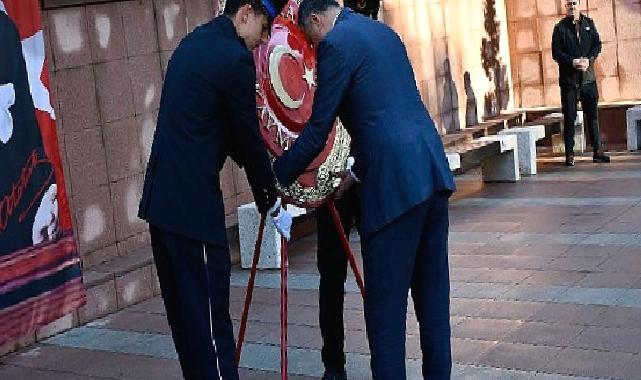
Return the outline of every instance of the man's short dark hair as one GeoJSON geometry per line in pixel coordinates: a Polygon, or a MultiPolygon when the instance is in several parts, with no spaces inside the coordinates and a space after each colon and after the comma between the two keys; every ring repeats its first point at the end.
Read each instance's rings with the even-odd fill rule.
{"type": "Polygon", "coordinates": [[[299,7],[298,16],[298,24],[301,29],[303,29],[309,18],[312,13],[322,13],[333,7],[341,7],[336,0],[303,0],[299,7]]]}
{"type": "Polygon", "coordinates": [[[225,6],[224,10],[224,14],[228,16],[234,16],[238,11],[241,7],[247,4],[251,5],[255,12],[260,13],[266,14],[271,22],[273,19],[269,13],[267,7],[271,5],[276,13],[276,14],[280,14],[280,13],[288,1],[289,0],[227,0],[225,6]]]}

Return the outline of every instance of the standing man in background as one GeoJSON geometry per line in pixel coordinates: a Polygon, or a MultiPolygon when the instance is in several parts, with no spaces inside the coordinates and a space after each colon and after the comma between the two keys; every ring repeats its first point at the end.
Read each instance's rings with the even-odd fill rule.
{"type": "Polygon", "coordinates": [[[566,17],[555,25],[552,40],[552,49],[553,59],[559,64],[559,82],[561,93],[562,110],[564,117],[564,137],[566,161],[566,166],[575,166],[574,153],[575,122],[577,114],[577,102],[581,102],[584,115],[584,122],[589,133],[593,149],[593,163],[608,163],[611,159],[602,151],[598,120],[598,100],[599,96],[594,68],[595,61],[601,51],[602,44],[595,25],[592,19],[579,12],[580,0],[565,0],[566,17]]]}
{"type": "Polygon", "coordinates": [[[317,89],[310,119],[293,146],[274,162],[275,175],[282,185],[289,186],[323,149],[337,115],[351,135],[355,164],[343,177],[338,193],[342,193],[353,184],[360,182],[360,202],[362,217],[360,225],[365,287],[365,317],[372,360],[372,377],[377,380],[406,380],[405,350],[407,301],[410,288],[420,328],[424,379],[445,380],[451,377],[451,352],[449,310],[449,278],[447,248],[449,224],[448,203],[455,186],[440,137],[420,97],[406,49],[398,35],[386,25],[341,8],[335,0],[303,0],[300,5],[298,23],[309,41],[317,48],[317,89]]]}
{"type": "Polygon", "coordinates": [[[380,0],[344,0],[344,6],[350,8],[356,12],[372,19],[377,20],[380,7],[380,0]]]}
{"type": "Polygon", "coordinates": [[[232,322],[229,313],[229,292],[231,267],[219,173],[228,155],[245,169],[258,209],[262,214],[269,212],[279,230],[288,240],[292,217],[280,206],[268,156],[259,132],[255,92],[255,68],[251,49],[268,40],[271,22],[280,12],[287,0],[227,0],[224,14],[197,28],[181,41],[169,63],[163,89],[158,119],[139,209],[139,217],[149,222],[152,248],[168,319],[184,378],[188,380],[238,380],[232,322]]]}

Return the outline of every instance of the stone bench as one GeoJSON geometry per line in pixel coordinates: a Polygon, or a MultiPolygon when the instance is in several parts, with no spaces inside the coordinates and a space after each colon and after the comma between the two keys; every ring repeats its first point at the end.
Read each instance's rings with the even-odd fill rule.
{"type": "Polygon", "coordinates": [[[499,142],[499,153],[492,157],[489,157],[483,160],[481,165],[483,180],[485,182],[515,182],[520,180],[519,159],[519,154],[517,136],[513,135],[497,135],[483,137],[478,140],[483,141],[499,142]]]}
{"type": "Polygon", "coordinates": [[[470,126],[457,131],[458,134],[466,134],[470,135],[474,138],[479,138],[487,136],[495,135],[501,130],[505,129],[506,124],[505,120],[497,120],[485,121],[481,122],[474,126],[470,126]]]}
{"type": "Polygon", "coordinates": [[[626,111],[627,127],[627,149],[630,151],[636,151],[640,149],[641,145],[641,105],[634,107],[630,108],[626,111]]]}
{"type": "Polygon", "coordinates": [[[530,125],[532,126],[519,127],[515,127],[508,129],[499,132],[499,135],[515,135],[517,138],[518,151],[519,157],[519,168],[521,175],[537,175],[537,159],[536,142],[544,138],[545,136],[545,125],[530,125]]]}
{"type": "MultiPolygon", "coordinates": [[[[260,221],[260,214],[254,202],[238,206],[238,223],[240,247],[241,267],[248,270],[252,265],[255,246],[257,238],[260,221]]],[[[281,237],[275,227],[271,218],[267,217],[266,220],[261,249],[261,254],[258,265],[258,269],[277,269],[281,267],[281,237]]],[[[294,218],[306,214],[308,210],[291,205],[287,205],[287,210],[291,213],[294,218]]]]}
{"type": "Polygon", "coordinates": [[[517,127],[522,125],[525,119],[525,112],[502,111],[499,115],[492,117],[484,120],[487,122],[504,122],[504,128],[508,128],[517,127]]]}
{"type": "Polygon", "coordinates": [[[481,166],[483,178],[484,182],[514,182],[520,179],[517,136],[513,135],[496,135],[494,136],[485,136],[462,145],[446,148],[447,157],[450,164],[450,169],[459,173],[464,172],[470,169],[481,166]]]}
{"type": "MultiPolygon", "coordinates": [[[[539,125],[543,125],[545,129],[545,136],[549,136],[551,138],[553,153],[558,154],[565,154],[565,148],[563,133],[564,129],[564,118],[562,113],[555,112],[525,123],[522,126],[527,127],[539,125]]],[[[575,153],[584,153],[586,146],[586,139],[584,130],[583,113],[582,111],[578,111],[575,123],[575,153]]]]}
{"type": "Polygon", "coordinates": [[[449,167],[452,172],[454,172],[460,169],[461,169],[461,157],[459,153],[446,153],[446,156],[448,161],[449,167]]]}

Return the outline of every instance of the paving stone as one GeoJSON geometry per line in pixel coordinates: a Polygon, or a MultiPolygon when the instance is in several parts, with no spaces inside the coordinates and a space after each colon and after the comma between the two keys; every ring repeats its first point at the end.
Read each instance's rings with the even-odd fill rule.
{"type": "Polygon", "coordinates": [[[480,276],[484,270],[483,269],[455,267],[456,266],[451,265],[450,270],[450,281],[467,282],[475,282],[476,278],[480,276]]]}
{"type": "Polygon", "coordinates": [[[502,298],[508,300],[531,301],[551,302],[557,299],[562,294],[567,291],[568,287],[564,286],[552,286],[530,285],[525,284],[516,286],[503,295],[502,298]]]}
{"type": "Polygon", "coordinates": [[[630,289],[625,291],[621,297],[616,301],[616,305],[619,306],[632,307],[636,307],[641,308],[641,289],[630,289]]]}
{"type": "Polygon", "coordinates": [[[480,300],[472,299],[458,298],[456,299],[452,299],[450,303],[450,312],[452,315],[463,316],[472,316],[477,315],[478,311],[487,304],[488,300],[480,300]]]}
{"type": "Polygon", "coordinates": [[[607,308],[606,306],[593,306],[583,305],[561,304],[547,304],[539,311],[534,314],[530,320],[553,323],[560,323],[584,325],[592,324],[596,320],[604,313],[607,308]]]}
{"type": "Polygon", "coordinates": [[[571,287],[565,292],[558,296],[555,301],[559,302],[596,305],[614,305],[619,303],[624,297],[628,291],[627,289],[592,288],[571,287]]]}
{"type": "Polygon", "coordinates": [[[533,272],[529,270],[511,269],[490,269],[483,272],[473,280],[476,282],[497,283],[514,284],[522,283],[525,279],[530,277],[533,273],[533,272]]]}
{"type": "Polygon", "coordinates": [[[527,277],[523,282],[524,284],[545,285],[549,285],[572,286],[587,276],[585,273],[566,271],[545,270],[543,271],[534,271],[531,276],[527,277]]]}
{"type": "Polygon", "coordinates": [[[641,329],[619,328],[587,327],[570,345],[577,348],[595,349],[597,350],[636,353],[641,353],[641,329]]]}
{"type": "Polygon", "coordinates": [[[451,297],[458,298],[470,298],[493,299],[498,298],[510,290],[514,286],[503,284],[482,284],[472,283],[450,282],[450,291],[451,297]]]}
{"type": "Polygon", "coordinates": [[[453,361],[457,363],[470,364],[478,363],[478,358],[496,345],[495,342],[480,340],[468,339],[452,338],[451,345],[452,343],[452,353],[453,361]]]}
{"type": "Polygon", "coordinates": [[[11,357],[7,362],[16,366],[65,372],[81,377],[95,377],[115,379],[180,379],[180,369],[176,360],[111,352],[45,345],[38,345],[32,349],[11,357]]]}
{"type": "Polygon", "coordinates": [[[99,328],[105,328],[126,331],[132,331],[165,334],[170,335],[171,331],[165,315],[153,313],[146,313],[130,312],[128,310],[115,313],[103,318],[94,321],[88,324],[87,326],[99,328]]]}
{"type": "Polygon", "coordinates": [[[641,278],[638,273],[618,273],[606,272],[604,273],[591,273],[587,274],[580,280],[577,283],[573,284],[580,287],[595,288],[630,288],[637,287],[641,278]]]}
{"type": "Polygon", "coordinates": [[[625,373],[625,368],[629,366],[634,357],[632,354],[615,352],[610,352],[567,348],[557,354],[554,360],[547,364],[543,367],[545,371],[554,373],[592,377],[611,378],[622,378],[625,373]]]}
{"type": "Polygon", "coordinates": [[[499,301],[496,300],[492,301],[485,301],[483,307],[473,315],[482,318],[505,319],[527,320],[535,313],[543,308],[545,304],[536,302],[512,301],[499,301]]]}
{"type": "Polygon", "coordinates": [[[472,318],[470,319],[466,319],[456,326],[452,328],[452,337],[498,341],[514,331],[523,324],[519,321],[487,319],[472,318]]]}
{"type": "Polygon", "coordinates": [[[481,364],[502,368],[528,370],[538,370],[545,367],[547,363],[553,360],[563,349],[555,347],[538,346],[527,344],[523,344],[505,343],[501,342],[480,357],[478,362],[481,364]]]}
{"type": "Polygon", "coordinates": [[[28,368],[8,365],[6,366],[0,366],[0,378],[4,379],[21,380],[92,380],[107,379],[109,378],[81,375],[77,375],[72,373],[53,370],[44,370],[33,368],[28,368]]]}
{"type": "Polygon", "coordinates": [[[567,271],[595,271],[599,266],[601,264],[607,260],[601,257],[558,257],[548,264],[545,269],[567,271]]]}
{"type": "Polygon", "coordinates": [[[607,307],[604,311],[594,322],[595,325],[610,327],[624,327],[641,329],[641,309],[635,308],[613,307],[607,307]]]}
{"type": "Polygon", "coordinates": [[[535,322],[526,322],[515,331],[504,338],[505,341],[510,342],[561,347],[565,347],[579,335],[584,330],[583,326],[560,324],[543,323],[535,322]]]}

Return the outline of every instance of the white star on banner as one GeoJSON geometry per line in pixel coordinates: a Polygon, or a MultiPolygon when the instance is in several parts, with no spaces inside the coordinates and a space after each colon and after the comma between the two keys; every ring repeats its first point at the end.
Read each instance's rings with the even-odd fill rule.
{"type": "Polygon", "coordinates": [[[43,31],[41,30],[30,37],[22,40],[22,49],[26,64],[31,93],[35,108],[50,114],[51,119],[55,120],[55,113],[50,101],[50,96],[49,91],[42,81],[41,76],[44,66],[45,56],[43,31]]]}
{"type": "Polygon", "coordinates": [[[6,144],[12,136],[13,132],[13,119],[9,108],[15,104],[15,94],[14,85],[11,83],[0,85],[0,142],[6,144]]]}

